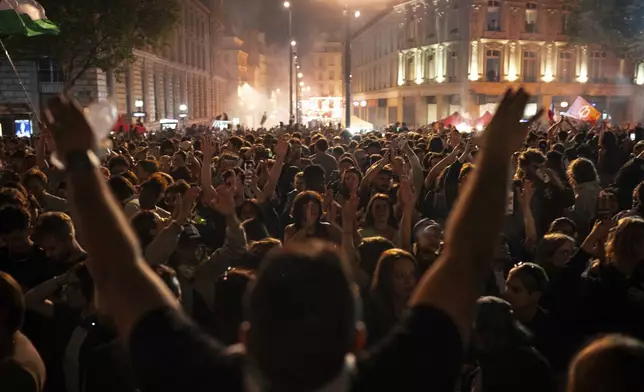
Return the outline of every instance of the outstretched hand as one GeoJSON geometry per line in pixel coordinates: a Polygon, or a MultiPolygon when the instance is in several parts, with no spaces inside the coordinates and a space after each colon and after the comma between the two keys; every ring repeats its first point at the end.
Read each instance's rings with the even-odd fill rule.
{"type": "Polygon", "coordinates": [[[50,99],[47,107],[44,112],[44,121],[47,127],[51,132],[59,159],[64,161],[68,153],[74,151],[86,151],[91,150],[97,153],[98,147],[98,142],[95,134],[88,122],[78,102],[69,97],[62,95],[50,99]]]}
{"type": "Polygon", "coordinates": [[[523,123],[519,122],[524,117],[524,112],[530,96],[523,88],[519,88],[516,92],[511,89],[507,90],[492,120],[483,133],[483,147],[482,151],[485,155],[501,159],[509,159],[514,152],[520,149],[525,140],[529,129],[533,123],[537,122],[543,113],[543,109],[538,110],[536,114],[527,122],[523,123]]]}

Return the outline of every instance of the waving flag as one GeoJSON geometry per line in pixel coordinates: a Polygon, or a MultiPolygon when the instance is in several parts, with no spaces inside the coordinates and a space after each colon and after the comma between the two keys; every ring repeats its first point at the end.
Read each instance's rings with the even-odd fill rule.
{"type": "Polygon", "coordinates": [[[567,115],[576,119],[593,123],[600,119],[601,113],[596,108],[583,98],[578,96],[577,98],[569,108],[566,114],[567,115]]]}
{"type": "Polygon", "coordinates": [[[47,19],[44,8],[35,0],[0,0],[0,36],[18,35],[31,36],[35,36],[45,34],[51,34],[55,35],[59,33],[59,28],[52,22],[47,19]]]}

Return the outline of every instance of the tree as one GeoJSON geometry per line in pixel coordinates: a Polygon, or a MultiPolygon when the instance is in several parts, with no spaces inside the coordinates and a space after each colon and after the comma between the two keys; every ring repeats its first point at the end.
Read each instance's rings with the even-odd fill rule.
{"type": "Polygon", "coordinates": [[[179,0],[38,0],[46,10],[48,18],[60,27],[61,33],[56,36],[39,36],[30,38],[12,37],[10,44],[12,51],[20,56],[41,57],[49,57],[55,60],[64,75],[65,83],[65,90],[69,90],[90,68],[99,68],[105,71],[109,69],[117,69],[132,59],[134,48],[153,50],[160,49],[174,28],[180,13],[179,0]]]}
{"type": "Polygon", "coordinates": [[[579,0],[575,9],[571,14],[570,24],[567,32],[573,44],[594,45],[599,45],[617,52],[630,55],[635,58],[644,58],[644,0],[579,0]]]}

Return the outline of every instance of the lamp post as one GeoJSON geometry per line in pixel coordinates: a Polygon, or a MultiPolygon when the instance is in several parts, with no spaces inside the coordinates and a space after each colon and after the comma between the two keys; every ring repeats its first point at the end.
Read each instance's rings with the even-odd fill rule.
{"type": "Polygon", "coordinates": [[[355,11],[352,16],[348,7],[344,9],[345,25],[344,59],[344,73],[345,95],[345,127],[349,128],[351,124],[351,58],[351,33],[350,22],[352,18],[357,18],[361,15],[360,11],[355,11]]]}
{"type": "Polygon", "coordinates": [[[288,11],[289,15],[289,38],[290,40],[289,55],[289,109],[290,117],[293,118],[293,86],[293,59],[294,51],[296,43],[293,39],[292,28],[292,10],[290,1],[285,1],[283,4],[288,11]]]}
{"type": "Polygon", "coordinates": [[[186,120],[188,116],[188,106],[185,104],[180,104],[179,107],[179,117],[183,120],[183,124],[185,128],[186,122],[186,120]]]}

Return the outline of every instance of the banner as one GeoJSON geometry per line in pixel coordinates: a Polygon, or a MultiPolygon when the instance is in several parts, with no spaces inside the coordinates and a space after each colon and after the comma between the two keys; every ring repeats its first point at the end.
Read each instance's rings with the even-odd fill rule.
{"type": "Polygon", "coordinates": [[[581,97],[578,96],[571,106],[569,108],[565,115],[575,118],[579,120],[585,121],[593,123],[601,118],[601,113],[587,101],[581,97]]]}

